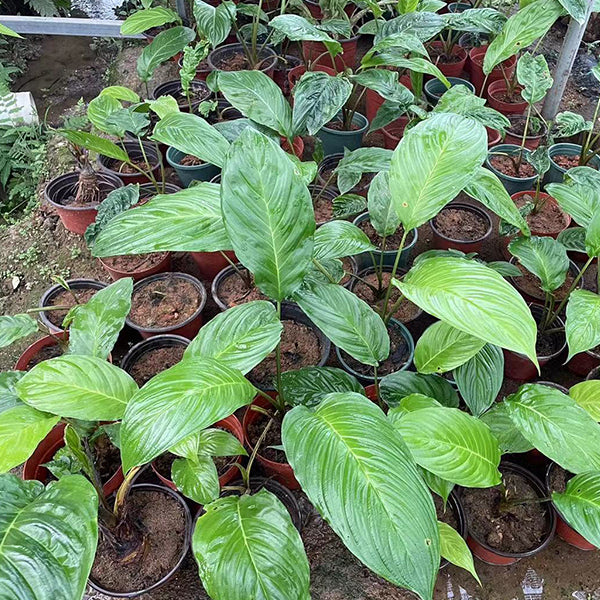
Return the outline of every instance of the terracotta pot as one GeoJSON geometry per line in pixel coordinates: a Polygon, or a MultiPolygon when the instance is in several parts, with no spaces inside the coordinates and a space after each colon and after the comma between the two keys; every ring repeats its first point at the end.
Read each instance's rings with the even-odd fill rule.
{"type": "Polygon", "coordinates": [[[310,69],[307,69],[305,65],[300,65],[293,68],[289,71],[287,75],[290,88],[290,93],[295,86],[297,82],[307,70],[314,71],[324,72],[331,76],[336,76],[337,74],[333,68],[318,64],[313,64],[310,69]]]}
{"type": "MultiPolygon", "coordinates": [[[[118,162],[113,159],[99,154],[98,159],[98,163],[101,169],[106,172],[121,179],[124,184],[144,183],[151,182],[147,176],[136,171],[135,173],[122,173],[115,169],[118,162]]],[[[160,179],[160,173],[162,166],[162,158],[154,145],[148,142],[141,142],[153,175],[157,180],[160,179]]],[[[123,145],[130,159],[139,161],[143,160],[142,150],[138,142],[126,141],[121,145],[123,145]]]]}
{"type": "Polygon", "coordinates": [[[402,139],[406,127],[410,121],[409,117],[403,116],[382,128],[382,131],[384,139],[384,145],[386,149],[394,150],[402,139]]]}
{"type": "MultiPolygon", "coordinates": [[[[572,221],[571,216],[560,208],[554,198],[543,192],[539,193],[540,198],[544,199],[547,205],[554,205],[559,209],[563,216],[564,222],[560,228],[553,231],[543,231],[531,229],[531,236],[549,236],[555,239],[557,238],[559,234],[570,226],[572,221]]],[[[510,196],[515,203],[521,198],[526,195],[535,196],[535,190],[528,190],[526,191],[518,192],[510,196]]]]}
{"type": "Polygon", "coordinates": [[[234,252],[232,251],[226,251],[222,253],[220,252],[191,252],[190,254],[197,266],[203,279],[212,280],[221,271],[228,266],[230,266],[230,262],[222,255],[224,254],[234,263],[238,262],[234,252]]]}
{"type": "Polygon", "coordinates": [[[280,140],[280,144],[283,150],[289,153],[294,154],[297,158],[302,159],[303,154],[304,150],[304,139],[300,136],[298,136],[293,139],[291,149],[288,140],[282,137],[280,140]]]}
{"type": "Polygon", "coordinates": [[[134,281],[138,281],[152,275],[168,271],[171,269],[171,253],[166,251],[162,260],[154,265],[147,268],[141,267],[134,271],[129,272],[116,269],[110,266],[104,261],[102,259],[98,259],[103,268],[107,271],[111,278],[116,281],[116,280],[127,277],[131,277],[134,281]]]}
{"type": "MultiPolygon", "coordinates": [[[[546,134],[546,129],[545,125],[542,125],[543,128],[541,133],[537,134],[528,134],[525,139],[525,147],[534,151],[539,146],[546,134]]],[[[524,135],[512,132],[510,127],[506,132],[504,143],[519,145],[521,145],[523,140],[523,136],[524,135]]],[[[525,121],[526,117],[519,115],[509,115],[509,119],[511,123],[515,124],[521,121],[525,121]]]]}
{"type": "Polygon", "coordinates": [[[488,138],[488,149],[502,142],[502,135],[499,131],[486,127],[487,134],[488,138]]]}
{"type": "Polygon", "coordinates": [[[513,114],[520,115],[524,113],[527,109],[528,105],[525,100],[519,100],[517,99],[522,98],[520,94],[522,87],[518,85],[515,89],[515,97],[517,100],[510,102],[501,99],[507,91],[507,86],[505,80],[499,80],[489,84],[486,94],[489,106],[494,109],[505,115],[509,115],[513,114]]]}
{"type": "Polygon", "coordinates": [[[516,63],[516,56],[511,57],[494,68],[490,74],[486,77],[483,72],[483,62],[489,45],[485,45],[470,49],[469,55],[469,61],[471,77],[471,81],[475,87],[479,95],[484,96],[489,85],[494,82],[500,80],[504,81],[503,72],[508,80],[513,75],[516,63]]]}
{"type": "Polygon", "coordinates": [[[436,249],[445,250],[454,249],[459,250],[467,254],[473,252],[480,253],[482,249],[484,241],[489,238],[492,232],[492,220],[486,211],[470,204],[456,202],[452,202],[440,211],[441,213],[446,209],[457,209],[472,213],[486,222],[487,226],[485,234],[476,240],[469,241],[458,239],[453,239],[443,234],[438,228],[436,224],[436,216],[429,221],[433,236],[433,247],[436,249]]]}
{"type": "Polygon", "coordinates": [[[600,356],[589,350],[588,351],[576,354],[567,363],[567,368],[572,372],[587,379],[593,370],[600,366],[600,356]]]}
{"type": "MultiPolygon", "coordinates": [[[[434,63],[446,77],[461,77],[461,75],[465,69],[468,54],[465,49],[458,45],[454,45],[451,53],[453,57],[460,59],[455,62],[447,63],[442,62],[441,57],[438,57],[434,63]]],[[[435,41],[428,44],[428,46],[437,50],[438,52],[443,50],[444,44],[439,41],[435,41]]]]}
{"type": "Polygon", "coordinates": [[[353,69],[356,65],[356,57],[358,36],[348,39],[339,40],[342,47],[342,52],[333,59],[332,58],[323,42],[313,41],[302,41],[302,48],[303,55],[308,63],[312,63],[329,67],[334,69],[338,72],[342,72],[347,68],[353,69]]]}

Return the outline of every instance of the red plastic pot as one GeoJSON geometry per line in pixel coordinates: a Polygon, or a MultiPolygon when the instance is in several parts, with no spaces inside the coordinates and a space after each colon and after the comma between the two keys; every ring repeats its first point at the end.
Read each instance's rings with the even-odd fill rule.
{"type": "Polygon", "coordinates": [[[572,372],[583,377],[587,377],[589,373],[600,365],[600,356],[590,351],[575,354],[567,364],[567,368],[572,372]]]}
{"type": "Polygon", "coordinates": [[[492,83],[499,80],[504,80],[503,71],[508,80],[513,75],[516,63],[516,56],[511,57],[494,68],[487,78],[483,72],[483,64],[488,45],[472,48],[469,53],[469,68],[471,75],[471,82],[475,87],[479,95],[483,96],[487,90],[488,86],[492,83]]]}
{"type": "Polygon", "coordinates": [[[457,209],[472,213],[486,221],[487,225],[486,233],[478,239],[471,241],[450,238],[443,234],[437,227],[435,217],[429,221],[433,236],[433,248],[443,250],[455,249],[467,253],[474,252],[481,253],[484,241],[489,238],[492,232],[492,221],[487,212],[473,205],[459,202],[453,202],[445,207],[442,211],[446,209],[457,209]]]}
{"type": "Polygon", "coordinates": [[[384,127],[381,131],[382,131],[384,139],[384,145],[386,149],[394,150],[402,139],[405,130],[410,118],[403,116],[384,127]]]}
{"type": "Polygon", "coordinates": [[[329,67],[319,64],[313,64],[310,69],[307,69],[305,65],[300,65],[290,69],[287,75],[291,93],[296,84],[303,74],[309,70],[314,71],[324,72],[331,76],[336,76],[337,72],[333,68],[329,67]]]}
{"type": "Polygon", "coordinates": [[[349,39],[339,40],[342,47],[342,52],[333,59],[328,52],[324,43],[315,41],[302,41],[302,52],[307,62],[325,66],[336,69],[337,72],[341,72],[348,68],[354,68],[356,65],[356,57],[358,36],[349,39]]]}
{"type": "MultiPolygon", "coordinates": [[[[489,106],[494,109],[505,115],[509,115],[514,114],[519,115],[524,113],[527,109],[528,105],[525,100],[518,100],[514,102],[510,102],[500,99],[507,91],[507,86],[505,80],[498,80],[489,84],[486,94],[485,93],[489,106]]],[[[515,98],[521,98],[520,93],[522,89],[521,85],[515,88],[515,98]]]]}
{"type": "MultiPolygon", "coordinates": [[[[459,59],[458,61],[450,63],[443,63],[439,56],[435,62],[436,65],[445,76],[450,77],[460,77],[465,69],[465,67],[468,55],[465,49],[458,45],[454,45],[451,54],[459,59]]],[[[439,41],[434,41],[429,44],[430,47],[440,51],[443,49],[443,43],[439,41]]]]}
{"type": "MultiPolygon", "coordinates": [[[[546,133],[545,125],[541,134],[528,134],[525,139],[525,147],[534,151],[539,146],[546,133]]],[[[511,133],[510,127],[506,132],[504,143],[517,145],[521,145],[523,141],[523,136],[516,133],[511,133]]],[[[512,115],[508,117],[511,122],[516,122],[520,120],[524,120],[526,118],[519,115],[512,115]]]]}
{"type": "MultiPolygon", "coordinates": [[[[242,445],[244,442],[244,434],[241,423],[234,414],[217,422],[213,427],[219,427],[226,430],[234,435],[242,445]]],[[[219,478],[219,483],[221,488],[227,485],[239,476],[239,471],[237,467],[232,464],[219,478]]],[[[160,473],[155,466],[155,460],[151,464],[152,469],[161,482],[166,486],[174,490],[178,489],[171,480],[160,473]]],[[[237,457],[237,463],[240,457],[237,457]]]]}
{"type": "Polygon", "coordinates": [[[23,353],[17,361],[15,366],[15,370],[22,371],[26,371],[28,365],[35,356],[44,348],[51,346],[55,346],[57,343],[57,339],[63,339],[66,334],[65,332],[59,332],[52,335],[48,335],[38,340],[29,346],[23,353]]]}
{"type": "Polygon", "coordinates": [[[280,144],[283,150],[289,153],[293,153],[297,158],[302,159],[303,154],[304,150],[304,141],[302,137],[298,136],[293,139],[293,140],[291,149],[288,140],[282,137],[280,140],[280,144]]]}
{"type": "Polygon", "coordinates": [[[191,252],[190,254],[197,266],[203,279],[212,280],[221,271],[228,266],[230,266],[230,262],[222,255],[225,254],[235,265],[238,261],[233,251],[224,251],[223,254],[220,252],[191,252]]]}
{"type": "Polygon", "coordinates": [[[121,278],[130,277],[135,281],[138,281],[147,277],[155,274],[169,271],[171,268],[171,253],[167,252],[162,260],[154,265],[146,269],[142,268],[135,271],[128,272],[116,269],[111,267],[101,259],[98,259],[102,266],[108,273],[113,280],[117,280],[121,278]]]}
{"type": "Polygon", "coordinates": [[[502,142],[502,134],[497,130],[486,127],[487,134],[488,138],[488,148],[491,148],[502,142]]]}
{"type": "MultiPolygon", "coordinates": [[[[287,463],[281,463],[270,460],[258,453],[255,458],[261,465],[267,475],[292,490],[301,488],[294,475],[292,467],[287,463]]],[[[252,404],[264,409],[273,407],[264,397],[257,396],[251,405],[246,410],[243,417],[242,424],[246,446],[252,452],[253,446],[248,435],[248,427],[258,419],[264,416],[260,413],[251,409],[252,404]]],[[[278,393],[273,391],[265,392],[273,397],[278,393]]]]}

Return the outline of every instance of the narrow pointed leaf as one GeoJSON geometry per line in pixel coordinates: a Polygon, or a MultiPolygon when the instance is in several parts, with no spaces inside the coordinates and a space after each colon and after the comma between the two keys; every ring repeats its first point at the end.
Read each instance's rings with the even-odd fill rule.
{"type": "Polygon", "coordinates": [[[390,192],[390,181],[388,172],[379,172],[372,181],[368,191],[368,205],[369,219],[376,231],[381,236],[388,236],[394,234],[400,225],[400,219],[395,209],[390,192]]]}
{"type": "Polygon", "coordinates": [[[455,486],[455,483],[445,480],[422,468],[419,468],[422,477],[430,490],[442,498],[445,504],[446,504],[451,493],[455,486]]]}
{"type": "Polygon", "coordinates": [[[70,142],[75,145],[84,148],[101,155],[121,161],[128,161],[129,158],[126,152],[119,146],[109,140],[93,134],[81,131],[65,130],[59,130],[59,134],[66,138],[70,142]]]}
{"type": "Polygon", "coordinates": [[[451,563],[464,569],[471,573],[481,586],[481,582],[476,572],[472,554],[466,542],[454,528],[444,522],[438,521],[438,525],[440,537],[441,556],[451,563]]]}
{"type": "Polygon", "coordinates": [[[335,220],[326,223],[319,227],[315,233],[314,238],[314,258],[320,261],[335,258],[341,258],[375,250],[375,248],[365,233],[358,227],[346,221],[342,221],[335,220]]]}

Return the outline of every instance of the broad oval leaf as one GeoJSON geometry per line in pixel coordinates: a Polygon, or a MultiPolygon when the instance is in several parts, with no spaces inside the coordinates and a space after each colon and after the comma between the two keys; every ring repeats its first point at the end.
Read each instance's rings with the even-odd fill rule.
{"type": "Polygon", "coordinates": [[[5,372],[0,372],[0,414],[6,410],[15,406],[22,404],[22,402],[19,398],[16,389],[16,384],[23,376],[26,372],[18,371],[7,371],[5,372]]]}
{"type": "Polygon", "coordinates": [[[600,209],[600,173],[590,167],[576,167],[566,172],[564,183],[552,183],[547,186],[548,193],[555,198],[562,209],[574,218],[577,224],[585,228],[589,227],[594,216],[600,209]]]}
{"type": "Polygon", "coordinates": [[[132,14],[121,24],[121,35],[135,35],[146,31],[155,27],[159,27],[168,23],[176,22],[180,20],[179,14],[172,10],[161,6],[158,6],[146,9],[138,10],[132,14]]]}
{"type": "Polygon", "coordinates": [[[103,88],[99,95],[102,96],[110,96],[118,100],[125,101],[133,103],[137,103],[141,101],[141,100],[138,94],[129,88],[124,86],[114,85],[103,88]]]}
{"type": "Polygon", "coordinates": [[[380,386],[380,394],[383,400],[391,407],[397,406],[402,399],[413,393],[418,393],[433,398],[445,407],[457,408],[459,405],[459,399],[456,391],[448,381],[439,375],[428,375],[407,371],[402,371],[387,375],[381,379],[380,386]]]}
{"type": "Polygon", "coordinates": [[[387,415],[389,420],[394,424],[405,415],[411,412],[422,410],[426,408],[443,407],[437,400],[419,393],[414,393],[402,399],[398,405],[390,409],[387,415]]]}
{"type": "Polygon", "coordinates": [[[14,342],[38,331],[38,325],[36,320],[27,314],[19,314],[12,316],[8,315],[0,316],[0,348],[8,346],[14,342]]]}
{"type": "Polygon", "coordinates": [[[319,261],[336,258],[341,258],[375,250],[375,248],[365,233],[358,227],[346,221],[336,220],[325,223],[316,230],[314,237],[314,258],[319,261]]]}
{"type": "Polygon", "coordinates": [[[213,49],[223,43],[229,35],[236,16],[236,7],[234,3],[225,1],[220,3],[215,6],[201,0],[195,0],[193,4],[193,12],[199,34],[208,40],[213,49]]]}
{"type": "Polygon", "coordinates": [[[395,34],[414,35],[423,42],[427,41],[438,34],[447,25],[444,17],[433,12],[420,12],[411,12],[383,22],[378,30],[375,39],[376,43],[389,36],[395,34]]]}
{"type": "Polygon", "coordinates": [[[129,159],[128,154],[120,147],[111,141],[96,135],[82,131],[64,130],[59,130],[58,133],[64,137],[70,142],[75,145],[92,151],[104,156],[117,160],[127,162],[129,159]]]}
{"type": "Polygon", "coordinates": [[[585,243],[586,231],[584,227],[569,227],[558,234],[557,239],[568,251],[579,252],[586,253],[586,248],[585,243]]]}
{"type": "Polygon", "coordinates": [[[170,449],[170,452],[177,455],[191,460],[195,460],[200,456],[234,456],[247,455],[247,453],[238,439],[231,433],[227,431],[215,428],[208,428],[191,435],[175,446],[170,449]]]}
{"type": "Polygon", "coordinates": [[[545,58],[542,54],[535,56],[527,51],[518,59],[516,73],[519,84],[523,86],[521,93],[522,97],[531,105],[542,100],[553,84],[553,80],[551,75],[545,58]]]}
{"type": "Polygon", "coordinates": [[[407,448],[381,410],[364,396],[351,393],[334,393],[326,397],[314,411],[299,405],[286,414],[282,428],[282,439],[286,454],[305,493],[349,549],[370,569],[396,585],[412,590],[423,598],[431,598],[439,564],[439,538],[434,507],[430,493],[421,478],[407,448]]]}
{"type": "Polygon", "coordinates": [[[309,567],[300,536],[293,524],[286,508],[273,494],[264,489],[254,495],[230,496],[219,499],[205,507],[205,513],[198,519],[192,542],[192,548],[199,567],[200,577],[207,592],[213,600],[246,600],[253,598],[264,600],[310,600],[309,585],[309,567]]]}
{"type": "Polygon", "coordinates": [[[270,21],[269,26],[282,33],[291,41],[320,41],[326,44],[326,47],[335,55],[339,53],[342,49],[341,44],[330,37],[326,32],[312,24],[310,21],[298,15],[292,14],[283,14],[277,16],[270,21]]]}
{"type": "Polygon", "coordinates": [[[481,582],[476,572],[472,554],[466,542],[460,534],[453,528],[445,522],[438,521],[440,540],[441,556],[451,563],[464,569],[471,573],[481,586],[481,582]]]}
{"type": "Polygon", "coordinates": [[[108,125],[107,121],[110,116],[116,112],[120,111],[122,108],[121,102],[117,99],[109,95],[103,95],[101,94],[90,102],[88,106],[87,113],[88,119],[96,129],[106,133],[123,136],[125,130],[116,129],[108,125]]]}
{"type": "Polygon", "coordinates": [[[535,447],[521,433],[509,415],[509,411],[505,402],[495,404],[479,418],[490,428],[493,435],[498,441],[500,449],[503,454],[510,453],[523,453],[531,450],[535,447]]]}
{"type": "Polygon", "coordinates": [[[576,289],[571,294],[567,304],[565,329],[569,351],[568,360],[578,353],[595,348],[600,342],[600,296],[590,291],[576,289]]]}
{"type": "Polygon", "coordinates": [[[176,26],[161,32],[155,37],[149,45],[144,48],[137,61],[137,73],[142,81],[147,81],[151,78],[154,71],[161,63],[171,58],[180,52],[191,42],[195,39],[196,35],[194,31],[188,27],[176,26]]]}
{"type": "Polygon", "coordinates": [[[182,458],[176,459],[173,463],[171,469],[171,477],[174,484],[183,495],[201,505],[205,505],[215,500],[219,495],[220,490],[218,473],[215,464],[210,456],[198,456],[193,460],[182,458]]]}
{"type": "Polygon", "coordinates": [[[600,422],[600,380],[590,380],[581,382],[573,386],[569,390],[569,396],[574,399],[576,403],[589,413],[590,415],[595,421],[600,422]]]}
{"type": "Polygon", "coordinates": [[[374,90],[382,97],[387,100],[401,104],[412,103],[415,101],[414,94],[398,81],[398,72],[385,69],[368,69],[352,77],[354,81],[364,87],[374,90]]]}

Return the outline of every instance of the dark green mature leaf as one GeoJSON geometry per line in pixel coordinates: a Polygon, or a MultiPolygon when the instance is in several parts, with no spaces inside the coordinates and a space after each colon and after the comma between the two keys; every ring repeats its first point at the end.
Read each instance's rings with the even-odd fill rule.
{"type": "Polygon", "coordinates": [[[80,599],[86,590],[87,578],[93,563],[97,544],[98,532],[97,520],[98,496],[92,485],[82,475],[73,475],[54,482],[45,489],[39,481],[24,481],[13,475],[1,475],[0,480],[0,578],[7,593],[6,597],[25,600],[56,600],[58,592],[63,598],[80,599]]]}
{"type": "Polygon", "coordinates": [[[335,171],[338,174],[337,185],[341,193],[346,193],[359,183],[361,178],[364,173],[377,173],[381,171],[388,171],[390,167],[392,155],[392,151],[387,149],[372,147],[363,147],[348,153],[340,160],[335,171]]]}
{"type": "Polygon", "coordinates": [[[415,106],[411,103],[401,104],[395,102],[391,102],[386,100],[379,108],[370,126],[369,132],[382,128],[391,123],[406,113],[410,109],[411,109],[415,106]]]}
{"type": "Polygon", "coordinates": [[[307,71],[300,79],[293,89],[294,101],[292,120],[293,135],[315,135],[323,126],[334,118],[345,104],[352,92],[352,84],[345,78],[331,76],[326,73],[318,71],[307,71]]]}
{"type": "Polygon", "coordinates": [[[282,372],[282,387],[281,392],[287,404],[294,406],[301,405],[312,407],[316,406],[326,394],[337,392],[352,392],[364,394],[364,389],[355,377],[340,369],[333,367],[305,367],[297,370],[282,372]]]}
{"type": "Polygon", "coordinates": [[[558,234],[557,240],[569,251],[585,253],[586,249],[585,243],[586,231],[584,227],[569,227],[558,234]]]}
{"type": "Polygon", "coordinates": [[[540,279],[540,287],[544,292],[552,293],[564,283],[569,267],[569,261],[566,249],[561,243],[550,237],[543,237],[533,236],[528,238],[519,237],[511,241],[509,245],[509,250],[513,256],[517,257],[524,267],[540,279]]]}
{"type": "Polygon", "coordinates": [[[595,421],[600,422],[600,380],[589,380],[578,383],[569,389],[569,396],[575,400],[577,404],[586,410],[595,421]]]}
{"type": "Polygon", "coordinates": [[[438,521],[438,525],[440,537],[440,544],[441,556],[451,563],[460,567],[470,572],[480,585],[482,585],[475,568],[471,552],[466,542],[458,532],[445,522],[438,521]]]}
{"type": "Polygon", "coordinates": [[[466,362],[481,350],[486,343],[480,339],[453,327],[442,321],[438,321],[427,328],[418,341],[415,348],[414,362],[418,372],[426,374],[441,373],[453,370],[466,362]]]}
{"type": "Polygon", "coordinates": [[[68,141],[77,146],[82,147],[103,156],[126,162],[129,160],[127,153],[120,147],[109,140],[83,131],[63,130],[57,132],[68,140],[68,141]]]}
{"type": "Polygon", "coordinates": [[[469,360],[455,370],[453,374],[457,384],[459,392],[473,415],[478,417],[490,407],[498,395],[504,379],[504,355],[500,348],[491,344],[485,344],[482,349],[469,360]]]}
{"type": "Polygon", "coordinates": [[[568,111],[564,111],[557,114],[555,118],[555,125],[557,128],[556,137],[570,137],[584,131],[589,131],[592,127],[592,122],[585,119],[582,115],[568,111]]]}
{"type": "Polygon", "coordinates": [[[380,386],[380,394],[382,399],[391,407],[397,406],[403,398],[408,396],[413,393],[418,393],[433,398],[444,406],[455,408],[459,407],[459,399],[455,390],[449,382],[441,376],[435,375],[426,375],[409,371],[402,371],[387,375],[381,379],[380,386]]]}
{"type": "Polygon", "coordinates": [[[194,31],[187,27],[177,26],[161,32],[157,35],[149,45],[144,48],[137,61],[137,73],[142,81],[148,81],[152,76],[156,68],[163,62],[171,58],[183,50],[187,45],[195,39],[196,35],[194,31]]]}
{"type": "Polygon", "coordinates": [[[553,80],[551,75],[545,58],[542,54],[535,56],[529,52],[526,52],[518,59],[516,72],[518,82],[523,88],[521,92],[522,97],[531,105],[541,101],[553,84],[553,80]]]}
{"type": "Polygon", "coordinates": [[[589,227],[595,214],[600,210],[600,178],[598,172],[590,167],[576,167],[566,172],[564,183],[547,184],[547,192],[556,199],[561,208],[569,214],[580,226],[589,227]]]}
{"type": "Polygon", "coordinates": [[[430,490],[442,498],[446,505],[449,496],[456,484],[447,481],[420,467],[419,468],[420,474],[430,490]]]}
{"type": "Polygon", "coordinates": [[[465,332],[492,344],[524,354],[537,365],[535,346],[537,334],[537,326],[525,302],[516,290],[497,273],[486,266],[475,261],[449,256],[426,258],[414,265],[401,282],[393,280],[395,286],[399,288],[408,299],[430,314],[465,332]]]}
{"type": "Polygon", "coordinates": [[[344,277],[345,270],[342,261],[338,259],[330,259],[320,260],[313,259],[310,269],[303,282],[303,285],[309,286],[333,283],[339,283],[344,277]]]}
{"type": "Polygon", "coordinates": [[[18,314],[13,316],[5,315],[0,317],[0,348],[5,347],[20,339],[28,336],[38,331],[38,326],[37,321],[27,314],[18,314]]]}
{"type": "Polygon", "coordinates": [[[387,51],[388,50],[397,49],[407,54],[412,53],[428,57],[428,53],[420,38],[411,33],[394,33],[378,41],[366,54],[360,64],[364,66],[368,65],[373,54],[387,51]]]}
{"type": "Polygon", "coordinates": [[[135,35],[146,31],[155,27],[159,27],[168,23],[179,22],[180,18],[176,12],[168,8],[159,6],[140,10],[138,10],[129,16],[121,25],[121,35],[135,35]]]}
{"type": "Polygon", "coordinates": [[[550,387],[536,384],[526,384],[505,400],[510,417],[521,432],[540,452],[569,471],[576,474],[591,470],[600,470],[600,425],[582,408],[571,398],[558,390],[550,387]]]}
{"type": "Polygon", "coordinates": [[[250,402],[256,393],[255,389],[240,372],[211,359],[195,359],[189,358],[158,374],[133,396],[127,406],[120,433],[121,437],[123,469],[127,473],[133,466],[145,464],[192,434],[214,424],[250,402]]]}
{"type": "Polygon", "coordinates": [[[456,197],[475,175],[487,155],[487,135],[484,127],[462,116],[446,113],[441,113],[432,116],[406,132],[393,154],[390,172],[390,189],[395,210],[399,216],[405,230],[420,226],[438,213],[440,209],[456,197]]]}
{"type": "Polygon", "coordinates": [[[22,403],[18,396],[16,389],[16,383],[21,379],[25,372],[15,371],[8,371],[6,372],[0,372],[0,414],[6,410],[22,403]]]}
{"type": "Polygon", "coordinates": [[[565,329],[569,351],[568,360],[578,353],[595,348],[600,342],[600,296],[592,292],[585,290],[574,290],[570,295],[566,310],[566,317],[567,317],[565,329]]]}
{"type": "Polygon", "coordinates": [[[378,234],[383,237],[394,234],[400,225],[400,220],[392,202],[389,184],[389,172],[379,172],[373,179],[368,191],[368,204],[369,220],[378,234]]]}
{"type": "Polygon", "coordinates": [[[364,396],[352,393],[335,393],[327,396],[314,411],[299,405],[287,413],[283,421],[282,438],[286,454],[298,480],[311,501],[348,547],[368,568],[396,585],[410,589],[424,598],[431,598],[439,564],[439,538],[431,496],[420,476],[407,448],[381,410],[364,396]]]}
{"type": "Polygon", "coordinates": [[[352,217],[365,211],[367,207],[367,203],[364,197],[357,194],[344,194],[337,197],[333,200],[333,217],[340,219],[344,219],[352,217]]]}
{"type": "Polygon", "coordinates": [[[214,359],[227,366],[240,371],[245,374],[262,361],[279,343],[283,329],[275,308],[269,301],[253,301],[227,310],[219,314],[203,327],[184,352],[184,359],[201,358],[209,358],[214,359]]]}
{"type": "Polygon", "coordinates": [[[148,114],[143,112],[138,111],[136,105],[131,107],[123,108],[113,112],[106,118],[106,125],[110,132],[114,132],[119,137],[123,137],[125,132],[129,132],[136,136],[141,137],[150,124],[150,120],[148,114]]]}
{"type": "Polygon", "coordinates": [[[123,416],[127,403],[138,389],[136,383],[126,372],[102,359],[91,356],[76,355],[64,355],[40,363],[31,369],[17,384],[16,388],[20,398],[27,404],[37,409],[65,417],[90,421],[117,421],[123,416]]]}
{"type": "Polygon", "coordinates": [[[133,280],[129,278],[122,278],[109,286],[99,291],[85,304],[77,307],[73,314],[73,319],[69,329],[69,354],[94,356],[106,360],[114,346],[131,308],[131,296],[133,288],[133,280]]]}
{"type": "Polygon", "coordinates": [[[176,459],[173,463],[171,469],[171,477],[173,482],[176,486],[186,497],[191,499],[201,505],[205,505],[215,500],[219,495],[220,490],[218,473],[215,464],[210,456],[197,456],[194,461],[184,458],[176,459]]]}
{"type": "Polygon", "coordinates": [[[495,35],[499,34],[502,30],[508,18],[501,12],[493,8],[474,8],[463,12],[449,13],[446,16],[449,28],[464,32],[483,33],[495,35]]]}
{"type": "Polygon", "coordinates": [[[308,316],[325,334],[333,343],[362,363],[375,366],[388,357],[390,350],[389,336],[382,319],[372,308],[347,289],[335,284],[326,284],[309,288],[301,288],[296,294],[294,299],[308,316]]]}
{"type": "Polygon", "coordinates": [[[263,600],[310,600],[309,585],[309,566],[299,533],[294,526],[287,510],[276,496],[264,489],[254,495],[228,496],[220,499],[205,507],[205,513],[198,519],[192,542],[192,548],[199,567],[201,580],[210,597],[216,600],[247,600],[254,597],[263,600]]]}
{"type": "Polygon", "coordinates": [[[480,418],[490,429],[493,435],[498,441],[500,449],[503,454],[510,453],[524,453],[534,448],[533,444],[531,443],[522,435],[509,415],[509,411],[505,402],[493,404],[491,409],[484,413],[480,418]]]}
{"type": "Polygon", "coordinates": [[[195,0],[193,4],[193,11],[199,35],[208,40],[213,49],[223,43],[230,33],[234,21],[236,17],[236,5],[232,2],[224,1],[215,6],[200,0],[195,0]]]}
{"type": "Polygon", "coordinates": [[[320,41],[324,43],[330,53],[335,56],[342,50],[341,44],[333,39],[326,33],[301,16],[292,14],[286,14],[284,15],[279,15],[272,19],[269,24],[271,28],[281,32],[291,41],[320,41]]]}
{"type": "Polygon", "coordinates": [[[211,252],[222,250],[230,250],[232,246],[225,229],[220,203],[220,185],[210,183],[201,183],[191,188],[172,194],[156,196],[144,205],[119,214],[106,225],[97,238],[92,249],[93,255],[98,257],[166,251],[211,252]]]}
{"type": "Polygon", "coordinates": [[[341,258],[358,254],[364,252],[375,250],[374,246],[370,241],[366,234],[358,227],[346,221],[333,220],[326,223],[317,229],[314,236],[314,258],[320,261],[335,258],[341,258]]]}
{"type": "Polygon", "coordinates": [[[282,149],[258,132],[247,128],[232,145],[222,176],[222,210],[226,228],[229,233],[238,259],[254,274],[256,285],[270,298],[282,300],[291,295],[300,285],[308,270],[313,251],[313,235],[316,227],[310,192],[282,149]]]}

